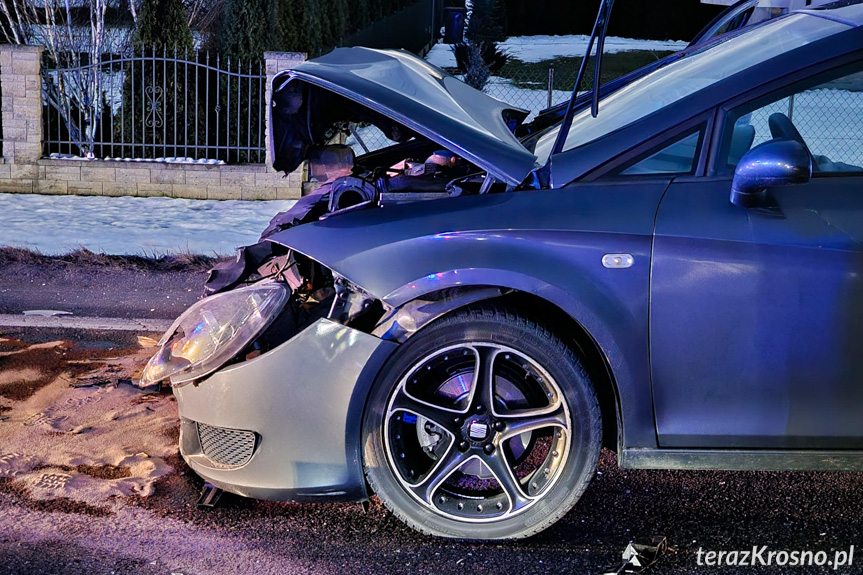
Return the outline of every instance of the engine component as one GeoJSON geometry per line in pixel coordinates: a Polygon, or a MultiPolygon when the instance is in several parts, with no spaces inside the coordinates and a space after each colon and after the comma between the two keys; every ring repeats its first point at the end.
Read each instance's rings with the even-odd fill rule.
{"type": "Polygon", "coordinates": [[[454,167],[460,159],[457,155],[446,150],[435,151],[425,162],[427,164],[434,164],[440,166],[445,166],[454,167]]]}
{"type": "Polygon", "coordinates": [[[426,165],[427,164],[408,160],[404,164],[405,168],[403,173],[407,176],[413,176],[411,177],[426,175],[426,165]]]}
{"type": "Polygon", "coordinates": [[[309,176],[319,182],[326,182],[334,180],[340,177],[349,175],[355,164],[355,155],[353,150],[349,146],[343,145],[330,145],[317,149],[308,158],[309,176]]]}
{"type": "Polygon", "coordinates": [[[338,178],[334,181],[330,192],[329,205],[329,212],[333,212],[346,209],[360,204],[376,200],[377,196],[377,190],[373,185],[360,178],[352,176],[338,178]]]}

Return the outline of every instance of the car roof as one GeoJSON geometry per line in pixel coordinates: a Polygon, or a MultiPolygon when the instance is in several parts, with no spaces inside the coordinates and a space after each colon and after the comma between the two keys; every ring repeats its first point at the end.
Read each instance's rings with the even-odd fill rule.
{"type": "Polygon", "coordinates": [[[863,25],[863,0],[839,0],[839,1],[828,3],[815,8],[795,10],[795,12],[812,14],[817,16],[833,18],[853,26],[858,26],[863,25]]]}

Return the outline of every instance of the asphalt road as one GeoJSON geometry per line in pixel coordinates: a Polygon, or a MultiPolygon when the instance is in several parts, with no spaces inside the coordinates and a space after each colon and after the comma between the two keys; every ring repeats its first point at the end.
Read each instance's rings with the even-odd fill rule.
{"type": "MultiPolygon", "coordinates": [[[[176,456],[170,460],[176,472],[161,480],[150,498],[130,497],[110,503],[112,511],[106,515],[62,503],[37,505],[4,482],[0,487],[0,574],[191,574],[362,573],[536,575],[550,573],[597,574],[620,564],[620,554],[629,541],[664,535],[673,549],[646,572],[662,574],[721,573],[863,573],[863,548],[849,567],[699,567],[697,551],[751,550],[754,545],[778,551],[825,551],[831,560],[836,552],[863,545],[860,523],[863,512],[863,477],[854,473],[795,473],[658,471],[620,470],[614,454],[605,450],[592,485],[573,511],[547,531],[525,541],[496,543],[458,542],[422,536],[405,527],[375,499],[367,511],[357,504],[307,505],[261,502],[225,494],[216,508],[200,510],[194,504],[202,484],[176,456]]],[[[24,306],[42,308],[66,305],[77,313],[117,313],[118,309],[136,317],[146,309],[158,309],[159,314],[175,314],[195,299],[199,276],[116,278],[109,286],[94,272],[70,272],[63,287],[34,285],[51,278],[33,270],[20,277],[31,280],[32,291],[11,286],[7,275],[0,283],[0,307],[4,313],[20,312],[24,306]],[[76,278],[98,285],[102,295],[90,296],[76,278]],[[120,293],[121,305],[112,299],[120,293]]],[[[84,346],[124,348],[135,343],[132,333],[1,328],[0,336],[14,337],[34,343],[60,337],[84,346]]]]}
{"type": "Polygon", "coordinates": [[[0,314],[19,314],[26,310],[46,309],[71,312],[75,315],[122,318],[150,318],[173,319],[201,296],[203,283],[207,275],[206,271],[150,271],[128,267],[109,266],[105,267],[77,266],[55,262],[45,265],[18,263],[0,265],[0,314]]]}

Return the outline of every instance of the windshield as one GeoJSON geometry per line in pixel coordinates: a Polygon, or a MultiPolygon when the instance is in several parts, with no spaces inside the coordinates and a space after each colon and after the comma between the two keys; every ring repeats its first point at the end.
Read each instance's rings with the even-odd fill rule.
{"type": "MultiPolygon", "coordinates": [[[[848,28],[845,24],[805,14],[795,14],[755,28],[701,51],[693,53],[635,81],[602,99],[598,117],[593,118],[589,107],[577,113],[573,120],[564,145],[564,151],[586,144],[649,115],[727,77],[772,58],[848,28]]],[[[536,144],[535,153],[541,165],[547,161],[560,129],[556,128],[543,135],[536,144]]]]}

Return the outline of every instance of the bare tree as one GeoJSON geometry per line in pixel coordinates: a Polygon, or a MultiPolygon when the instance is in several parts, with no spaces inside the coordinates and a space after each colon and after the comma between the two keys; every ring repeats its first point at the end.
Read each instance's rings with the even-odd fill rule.
{"type": "MultiPolygon", "coordinates": [[[[220,15],[227,0],[183,0],[188,19],[187,21],[190,28],[200,32],[206,32],[213,23],[220,15]]],[[[128,5],[135,25],[137,25],[137,19],[140,9],[142,0],[129,0],[128,5]]]]}
{"type": "Polygon", "coordinates": [[[189,27],[200,32],[205,32],[209,31],[212,25],[220,16],[228,0],[184,0],[188,16],[188,21],[189,27]]]}
{"type": "MultiPolygon", "coordinates": [[[[44,100],[54,108],[68,131],[70,140],[78,146],[81,156],[92,157],[104,110],[113,106],[116,94],[105,95],[106,86],[111,93],[111,86],[123,83],[110,75],[115,73],[103,66],[105,53],[127,53],[131,48],[131,36],[133,27],[129,27],[128,14],[132,15],[132,22],[136,24],[140,9],[141,0],[0,0],[0,41],[18,44],[44,46],[47,58],[51,65],[42,68],[44,100]],[[127,15],[125,23],[105,22],[109,10],[127,15]]],[[[184,0],[190,26],[199,31],[206,31],[218,17],[226,0],[184,0]]]]}
{"type": "MultiPolygon", "coordinates": [[[[92,157],[94,142],[104,106],[105,98],[103,85],[105,74],[102,69],[103,55],[106,51],[119,51],[128,39],[128,32],[120,28],[106,26],[105,18],[111,0],[0,0],[0,30],[8,43],[44,46],[49,60],[57,69],[43,67],[43,97],[51,105],[56,108],[70,135],[70,140],[76,143],[82,155],[92,157]]],[[[114,0],[116,5],[123,0],[114,0]]]]}

